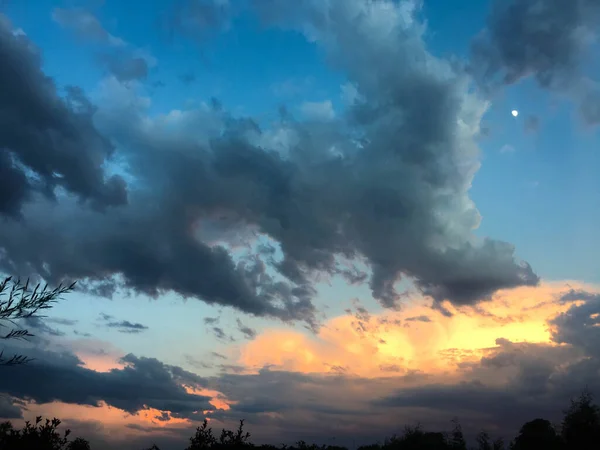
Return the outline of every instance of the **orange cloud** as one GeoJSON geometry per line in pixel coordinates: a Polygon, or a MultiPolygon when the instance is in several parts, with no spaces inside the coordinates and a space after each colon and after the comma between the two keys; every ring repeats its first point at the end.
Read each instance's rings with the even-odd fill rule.
{"type": "Polygon", "coordinates": [[[480,360],[490,348],[496,347],[496,339],[502,338],[515,342],[544,343],[552,344],[547,321],[570,307],[557,301],[559,296],[570,288],[599,291],[598,287],[576,282],[546,282],[537,287],[524,287],[498,292],[491,300],[472,307],[455,308],[450,303],[443,305],[454,314],[451,318],[430,307],[430,301],[420,298],[410,300],[400,312],[385,311],[379,314],[361,314],[340,316],[329,320],[316,336],[292,330],[268,329],[240,349],[239,363],[254,370],[270,364],[274,370],[285,370],[309,373],[345,373],[371,378],[402,374],[416,371],[440,375],[448,382],[456,381],[458,364],[480,360]]]}
{"type": "MultiPolygon", "coordinates": [[[[231,405],[237,403],[237,402],[227,399],[221,392],[214,390],[189,386],[183,386],[188,394],[193,394],[208,397],[212,397],[209,403],[217,409],[224,410],[229,410],[231,405]]],[[[203,411],[204,414],[210,413],[210,411],[203,411]]]]}
{"type": "Polygon", "coordinates": [[[78,340],[70,341],[68,345],[69,349],[82,361],[85,368],[99,372],[108,372],[112,369],[122,369],[126,366],[119,360],[126,354],[110,343],[93,339],[80,339],[78,340]]]}
{"type": "MultiPolygon", "coordinates": [[[[189,429],[191,424],[190,420],[174,418],[167,411],[168,417],[166,421],[162,411],[150,408],[140,411],[135,414],[130,414],[122,410],[107,405],[102,401],[99,407],[56,402],[42,404],[28,403],[27,408],[24,412],[24,420],[35,421],[35,416],[41,416],[47,418],[58,417],[65,425],[65,429],[71,424],[75,424],[83,422],[93,423],[106,439],[117,441],[146,435],[150,431],[161,435],[163,431],[170,432],[174,429],[189,429]]],[[[77,425],[74,430],[77,436],[77,425]]],[[[13,421],[17,425],[19,421],[13,421]]]]}

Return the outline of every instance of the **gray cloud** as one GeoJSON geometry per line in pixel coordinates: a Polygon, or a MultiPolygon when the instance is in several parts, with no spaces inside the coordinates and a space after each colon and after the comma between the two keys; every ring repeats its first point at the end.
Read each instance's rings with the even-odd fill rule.
{"type": "Polygon", "coordinates": [[[126,82],[134,80],[141,80],[146,79],[149,71],[148,62],[144,58],[125,52],[117,52],[119,53],[104,54],[99,57],[99,59],[109,72],[121,82],[126,82]]]}
{"type": "Polygon", "coordinates": [[[563,344],[569,344],[582,349],[589,355],[600,359],[600,295],[586,292],[579,292],[571,291],[560,298],[564,301],[580,300],[586,302],[580,305],[573,305],[566,312],[562,313],[552,320],[550,324],[556,327],[552,335],[555,342],[563,344]]]}
{"type": "Polygon", "coordinates": [[[253,339],[256,337],[257,331],[243,324],[240,319],[237,319],[237,323],[238,329],[247,339],[253,339]]]}
{"type": "Polygon", "coordinates": [[[209,331],[219,340],[223,341],[232,342],[236,340],[233,337],[228,335],[223,329],[223,328],[217,326],[209,327],[209,331]]]}
{"type": "Polygon", "coordinates": [[[186,362],[192,366],[199,369],[209,369],[213,367],[213,364],[206,362],[194,357],[194,356],[185,353],[184,357],[186,362]]]}
{"type": "Polygon", "coordinates": [[[405,321],[413,321],[422,322],[431,322],[431,320],[428,316],[422,315],[420,316],[410,317],[405,319],[405,321]]]}
{"type": "Polygon", "coordinates": [[[65,333],[57,329],[51,327],[47,324],[48,320],[44,318],[34,316],[22,320],[24,328],[33,333],[34,334],[46,334],[52,336],[64,336],[65,333]]]}
{"type": "Polygon", "coordinates": [[[5,419],[18,419],[23,417],[20,405],[13,400],[9,397],[5,395],[0,395],[0,418],[5,419]]]}
{"type": "Polygon", "coordinates": [[[127,320],[115,320],[113,316],[102,313],[104,314],[100,314],[101,320],[105,323],[102,325],[108,328],[112,328],[122,333],[135,334],[140,333],[149,329],[148,327],[142,324],[138,323],[133,323],[127,320]]]}
{"type": "MultiPolygon", "coordinates": [[[[347,260],[358,258],[371,268],[370,286],[375,297],[386,307],[397,308],[403,299],[394,286],[403,277],[413,278],[422,292],[438,301],[447,299],[457,304],[470,304],[486,298],[498,289],[537,284],[538,278],[529,265],[516,261],[513,245],[491,239],[479,241],[471,234],[481,219],[467,192],[479,165],[476,138],[485,103],[469,93],[469,76],[427,53],[419,24],[403,9],[388,3],[394,14],[387,16],[382,2],[367,7],[365,1],[295,2],[283,11],[265,0],[256,3],[279,26],[299,28],[324,49],[333,65],[344,70],[357,89],[357,100],[344,115],[330,121],[304,123],[285,116],[271,128],[261,129],[252,118],[232,116],[217,103],[185,112],[167,127],[162,118],[147,119],[143,103],[132,88],[109,81],[93,115],[95,124],[114,143],[134,182],[129,187],[128,205],[101,213],[81,205],[67,194],[54,204],[32,195],[22,210],[23,222],[7,221],[0,229],[1,269],[23,274],[33,271],[52,281],[68,278],[103,280],[118,275],[123,287],[154,296],[170,291],[252,314],[307,322],[313,330],[318,324],[312,299],[318,274],[340,274],[339,256],[347,260]],[[270,251],[234,257],[226,248],[233,235],[252,241],[259,232],[280,244],[283,260],[270,251]],[[216,233],[214,223],[223,223],[222,234],[216,233]],[[286,141],[275,141],[272,135],[286,136],[286,141]]],[[[46,83],[37,66],[27,69],[36,75],[30,85],[46,83]]],[[[16,182],[9,193],[28,192],[29,185],[16,182]]],[[[11,58],[21,58],[27,49],[22,46],[11,49],[11,58]]],[[[69,192],[78,193],[77,187],[65,186],[69,192]]],[[[22,206],[26,195],[15,203],[22,206]]]]}
{"type": "Polygon", "coordinates": [[[214,352],[209,353],[211,354],[211,356],[221,359],[226,359],[228,358],[220,353],[216,352],[212,351],[214,352]]]}
{"type": "Polygon", "coordinates": [[[600,24],[600,6],[596,0],[494,0],[487,29],[473,41],[473,55],[471,67],[476,76],[484,85],[498,86],[504,84],[511,84],[529,76],[534,77],[541,86],[571,95],[580,105],[580,112],[584,120],[590,124],[600,124],[600,117],[597,113],[600,109],[600,91],[595,84],[590,82],[583,73],[582,62],[589,51],[600,24]]]}
{"type": "Polygon", "coordinates": [[[122,361],[128,365],[123,369],[116,369],[103,373],[84,368],[76,356],[44,350],[31,353],[37,359],[28,365],[16,367],[0,372],[0,383],[3,392],[17,398],[44,403],[55,401],[85,405],[98,406],[102,399],[108,404],[132,414],[144,409],[146,406],[186,416],[192,416],[195,410],[213,410],[208,397],[187,393],[181,384],[200,387],[207,382],[203,378],[177,367],[166,365],[153,358],[139,358],[131,354],[125,356],[122,361]],[[45,380],[40,384],[39,379],[45,380]]]}
{"type": "Polygon", "coordinates": [[[0,58],[4,62],[0,68],[0,82],[3,88],[0,98],[0,109],[6,112],[0,115],[0,189],[0,213],[16,215],[20,214],[23,204],[37,192],[42,193],[47,197],[54,198],[56,188],[61,187],[77,195],[84,200],[90,200],[98,207],[126,204],[127,198],[124,181],[118,176],[109,177],[103,172],[102,165],[113,153],[114,149],[109,140],[99,134],[92,122],[93,109],[77,87],[67,89],[66,101],[59,97],[54,84],[41,70],[40,55],[25,36],[13,34],[7,20],[0,20],[0,58]]]}

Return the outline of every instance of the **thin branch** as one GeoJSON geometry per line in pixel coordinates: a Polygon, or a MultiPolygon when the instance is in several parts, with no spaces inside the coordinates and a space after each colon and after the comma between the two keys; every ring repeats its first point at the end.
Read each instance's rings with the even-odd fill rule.
{"type": "MultiPolygon", "coordinates": [[[[55,289],[49,289],[47,284],[42,287],[39,283],[30,291],[28,278],[24,284],[18,279],[14,282],[12,277],[6,277],[0,284],[0,327],[6,326],[1,322],[6,322],[16,327],[7,333],[0,336],[0,340],[17,339],[26,340],[34,335],[27,330],[18,328],[17,320],[38,317],[45,317],[38,314],[42,311],[50,308],[60,299],[63,294],[73,291],[75,287],[75,282],[69,285],[59,284],[55,289]]],[[[15,355],[10,358],[3,358],[3,349],[0,353],[0,366],[11,366],[25,364],[33,360],[23,355],[15,355]]]]}

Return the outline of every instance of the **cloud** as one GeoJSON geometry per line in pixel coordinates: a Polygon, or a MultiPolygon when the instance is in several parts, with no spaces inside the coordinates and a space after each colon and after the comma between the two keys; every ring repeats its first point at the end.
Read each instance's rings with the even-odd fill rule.
{"type": "Polygon", "coordinates": [[[202,42],[210,36],[216,31],[222,31],[228,29],[231,20],[235,11],[233,4],[230,0],[183,0],[175,3],[173,8],[165,18],[165,24],[171,36],[177,34],[202,42]]]}
{"type": "Polygon", "coordinates": [[[592,48],[600,21],[600,5],[594,0],[577,0],[571,1],[549,0],[495,0],[488,21],[488,28],[473,41],[471,68],[479,81],[488,86],[495,86],[515,83],[527,77],[534,77],[541,86],[570,95],[580,104],[581,115],[587,123],[595,124],[599,123],[596,113],[600,97],[596,85],[588,80],[584,73],[583,60],[592,48]]]}
{"type": "Polygon", "coordinates": [[[571,291],[560,298],[562,302],[577,300],[579,304],[574,304],[566,311],[562,313],[550,321],[550,324],[555,327],[553,334],[553,340],[558,343],[571,345],[585,350],[588,355],[593,356],[600,359],[600,294],[596,293],[571,291]]]}
{"type": "Polygon", "coordinates": [[[114,76],[121,82],[128,82],[134,80],[143,80],[147,77],[150,67],[156,64],[155,58],[140,49],[134,49],[125,41],[107,32],[94,14],[82,8],[54,8],[52,15],[53,19],[62,26],[75,32],[78,36],[108,45],[110,51],[100,52],[97,56],[98,61],[114,76]]]}
{"type": "Polygon", "coordinates": [[[193,356],[185,353],[184,357],[186,362],[192,366],[193,367],[199,369],[209,369],[213,367],[213,365],[209,363],[196,358],[193,356]]]}
{"type": "Polygon", "coordinates": [[[63,27],[71,29],[81,37],[109,44],[116,47],[125,46],[126,44],[122,39],[112,35],[105,29],[97,18],[90,12],[81,8],[73,8],[69,9],[63,8],[55,8],[52,13],[53,20],[63,27]]]}
{"type": "MultiPolygon", "coordinates": [[[[30,414],[34,414],[32,399],[37,401],[35,412],[55,411],[69,418],[96,418],[102,413],[112,434],[133,437],[118,429],[134,422],[131,432],[143,429],[149,441],[170,431],[169,436],[186,438],[197,421],[209,416],[213,428],[232,427],[243,417],[255,442],[279,443],[286,439],[325,443],[334,435],[339,445],[351,445],[344,436],[361,444],[375,441],[396,431],[399,424],[412,424],[418,419],[426,429],[450,429],[450,420],[457,416],[468,436],[484,429],[509,439],[525,421],[541,416],[557,422],[569,399],[587,384],[593,392],[600,390],[597,374],[600,362],[591,330],[595,329],[587,314],[595,314],[599,288],[575,282],[560,282],[497,292],[492,300],[476,307],[444,305],[454,312],[450,318],[430,308],[430,301],[413,297],[404,310],[364,314],[357,303],[350,314],[329,320],[317,336],[279,329],[268,329],[244,344],[238,364],[222,364],[220,373],[202,377],[152,359],[125,355],[122,366],[102,373],[82,368],[80,360],[69,353],[38,351],[39,363],[23,369],[24,377],[0,374],[0,386],[6,386],[10,395],[26,400],[30,414]],[[588,331],[576,339],[568,337],[576,326],[573,317],[588,324],[588,331]],[[430,320],[404,328],[405,318],[421,317],[426,311],[430,320]],[[30,382],[44,372],[50,384],[30,382]],[[137,414],[123,418],[121,410],[137,414]],[[57,381],[69,378],[71,387],[57,381]],[[360,316],[364,327],[355,327],[360,316]],[[103,406],[104,402],[113,408],[113,413],[103,406]],[[54,399],[63,403],[46,403],[54,399]]],[[[66,421],[77,433],[76,425],[66,421]]]]}
{"type": "Polygon", "coordinates": [[[227,335],[223,329],[223,328],[215,326],[209,328],[210,332],[219,340],[229,342],[233,342],[235,339],[231,336],[227,335]]]}
{"type": "Polygon", "coordinates": [[[142,57],[123,52],[120,53],[106,54],[100,56],[99,59],[111,74],[117,78],[120,82],[128,82],[134,80],[142,80],[148,77],[149,66],[147,60],[142,57]]]}
{"type": "MultiPolygon", "coordinates": [[[[0,229],[0,246],[4,247],[0,268],[16,273],[36,272],[52,282],[60,279],[115,280],[124,288],[155,297],[169,291],[258,316],[268,316],[287,321],[305,321],[314,331],[319,327],[314,302],[316,280],[340,273],[340,260],[359,260],[369,268],[372,295],[385,307],[398,308],[404,298],[394,287],[403,277],[414,281],[419,290],[439,303],[448,300],[457,305],[468,305],[486,299],[499,289],[536,285],[540,280],[529,265],[516,259],[512,244],[473,236],[481,218],[468,193],[479,164],[479,150],[476,144],[480,120],[488,104],[470,91],[470,77],[427,51],[422,37],[423,27],[415,18],[411,3],[350,1],[295,2],[284,11],[268,2],[257,3],[266,20],[283,27],[297,28],[322,48],[333,65],[345,71],[349,81],[358,86],[358,99],[337,121],[310,121],[282,120],[263,130],[253,118],[233,116],[216,101],[193,109],[149,117],[149,102],[135,88],[107,78],[98,92],[94,123],[115,145],[121,166],[129,178],[127,205],[102,213],[81,205],[67,193],[55,204],[33,195],[19,200],[23,222],[9,221],[0,229]],[[223,223],[221,238],[202,232],[205,222],[223,223]],[[281,131],[290,137],[273,149],[264,136],[281,131]],[[244,236],[245,248],[230,252],[230,236],[244,236]],[[270,245],[258,247],[257,237],[270,245]]],[[[104,154],[99,154],[97,175],[82,177],[92,194],[105,186],[89,182],[103,178],[104,154]]],[[[36,65],[30,72],[37,74],[31,85],[47,84],[36,65]]],[[[6,191],[14,196],[25,183],[9,182],[6,191]]],[[[22,57],[27,48],[14,47],[13,58],[22,57]]],[[[63,154],[52,148],[43,155],[63,154]]],[[[66,186],[67,192],[78,193],[77,187],[66,186]]],[[[77,148],[91,148],[86,141],[77,148]]]]}
{"type": "Polygon", "coordinates": [[[98,207],[121,205],[127,203],[127,194],[124,181],[116,175],[108,176],[103,172],[103,165],[114,152],[114,148],[108,139],[99,133],[92,122],[93,108],[79,88],[68,88],[65,99],[58,96],[54,83],[42,73],[40,56],[26,36],[20,35],[15,36],[6,21],[0,21],[0,57],[4,63],[0,69],[0,78],[5,94],[0,97],[0,108],[11,113],[0,116],[0,181],[0,213],[19,216],[24,203],[39,193],[50,199],[56,200],[56,190],[61,187],[98,207]]]}
{"type": "Polygon", "coordinates": [[[127,320],[120,320],[122,321],[114,320],[113,316],[102,313],[100,314],[101,320],[105,322],[103,326],[116,329],[118,332],[123,333],[136,334],[145,331],[149,329],[148,327],[142,324],[138,323],[133,323],[127,320]]]}
{"type": "Polygon", "coordinates": [[[431,322],[431,320],[428,316],[424,315],[420,315],[420,316],[409,317],[405,319],[405,321],[422,322],[431,322]]]}
{"type": "MultiPolygon", "coordinates": [[[[441,305],[453,314],[447,315],[437,309],[432,309],[430,300],[411,295],[402,311],[386,311],[376,314],[363,315],[357,305],[345,315],[327,320],[314,338],[297,331],[268,328],[240,347],[237,363],[254,370],[267,366],[272,369],[308,373],[333,373],[333,367],[345,367],[347,374],[368,378],[382,377],[394,367],[397,373],[404,375],[418,371],[434,376],[445,376],[449,382],[459,366],[479,361],[489,361],[491,348],[502,345],[515,351],[522,342],[541,343],[559,342],[557,337],[553,339],[548,320],[557,320],[573,306],[571,302],[565,303],[562,297],[567,288],[565,283],[545,283],[538,287],[525,287],[497,292],[489,302],[476,306],[454,307],[447,303],[441,305]]],[[[597,292],[588,288],[587,293],[597,292]]]]}
{"type": "Polygon", "coordinates": [[[0,395],[0,418],[7,419],[18,419],[23,417],[22,412],[20,406],[11,398],[4,395],[0,395]]]}
{"type": "Polygon", "coordinates": [[[256,330],[244,325],[239,318],[235,321],[237,322],[238,330],[248,339],[252,339],[257,336],[256,335],[256,330]]]}
{"type": "Polygon", "coordinates": [[[0,378],[3,392],[12,396],[41,403],[56,401],[82,405],[99,406],[101,401],[132,414],[150,408],[182,415],[190,415],[199,410],[211,410],[210,397],[188,393],[182,385],[201,386],[205,380],[178,367],[166,365],[153,358],[139,358],[131,354],[124,356],[122,360],[126,367],[120,369],[113,369],[107,372],[99,372],[81,367],[81,361],[72,355],[67,354],[61,355],[51,351],[35,355],[37,360],[26,366],[20,366],[8,371],[1,371],[0,378]],[[45,383],[35,382],[43,378],[45,383]]]}
{"type": "Polygon", "coordinates": [[[333,108],[332,102],[329,100],[321,102],[305,102],[301,104],[300,108],[301,112],[306,119],[311,120],[322,121],[326,121],[331,120],[335,118],[335,112],[333,108]]]}
{"type": "Polygon", "coordinates": [[[25,319],[23,319],[23,326],[31,332],[36,333],[42,334],[46,334],[52,336],[64,336],[65,333],[57,329],[51,327],[47,324],[48,320],[46,318],[42,318],[33,316],[25,319]]]}

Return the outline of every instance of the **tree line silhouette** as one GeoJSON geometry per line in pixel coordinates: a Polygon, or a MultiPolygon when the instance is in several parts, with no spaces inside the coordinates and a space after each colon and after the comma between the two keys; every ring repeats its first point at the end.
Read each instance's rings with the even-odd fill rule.
{"type": "MultiPolygon", "coordinates": [[[[572,400],[568,409],[564,411],[563,421],[557,428],[547,419],[537,418],[525,423],[511,441],[506,442],[501,438],[494,439],[483,430],[475,438],[475,446],[468,446],[459,422],[455,420],[452,430],[448,432],[425,431],[421,426],[407,426],[401,435],[394,435],[379,443],[359,447],[357,450],[600,450],[600,408],[593,401],[593,396],[586,388],[577,399],[572,400]]],[[[31,289],[28,280],[24,283],[9,277],[0,282],[0,328],[6,328],[8,323],[12,325],[6,333],[0,333],[0,340],[27,339],[33,336],[28,330],[19,327],[18,320],[39,317],[39,312],[49,309],[63,294],[73,291],[76,283],[51,289],[38,285],[31,289]]],[[[19,430],[9,421],[0,424],[0,450],[91,450],[89,441],[81,437],[69,441],[70,431],[59,432],[60,420],[37,417],[35,423],[28,422],[19,430]]],[[[237,431],[223,429],[218,439],[208,425],[208,421],[204,420],[203,424],[197,428],[185,450],[233,450],[237,449],[274,450],[349,450],[340,446],[308,444],[302,440],[291,446],[256,445],[250,442],[250,433],[244,431],[244,420],[240,421],[237,431]]],[[[31,359],[24,355],[16,354],[9,357],[4,357],[4,351],[0,348],[0,366],[27,364],[31,359]]],[[[155,444],[144,450],[161,450],[155,444]]]]}
{"type": "MultiPolygon", "coordinates": [[[[453,421],[454,426],[450,432],[439,432],[427,431],[420,426],[406,427],[402,435],[394,435],[379,443],[359,447],[357,450],[596,450],[600,449],[600,408],[594,403],[592,395],[586,388],[577,399],[572,400],[569,407],[564,413],[562,423],[557,428],[549,420],[537,418],[526,423],[521,427],[518,433],[510,442],[506,442],[501,438],[493,439],[484,430],[477,434],[475,446],[468,446],[458,421],[453,421]]],[[[61,433],[58,429],[61,423],[58,419],[47,419],[43,422],[42,417],[37,417],[34,425],[27,421],[22,429],[17,429],[9,422],[0,423],[0,450],[92,450],[89,441],[80,437],[69,441],[70,429],[61,433]]],[[[301,441],[292,446],[256,445],[250,441],[251,434],[244,430],[244,420],[240,421],[237,431],[223,429],[218,438],[205,419],[203,424],[196,429],[184,450],[349,450],[345,447],[328,445],[319,446],[301,441]]],[[[153,445],[144,450],[160,450],[159,446],[153,445]]]]}

